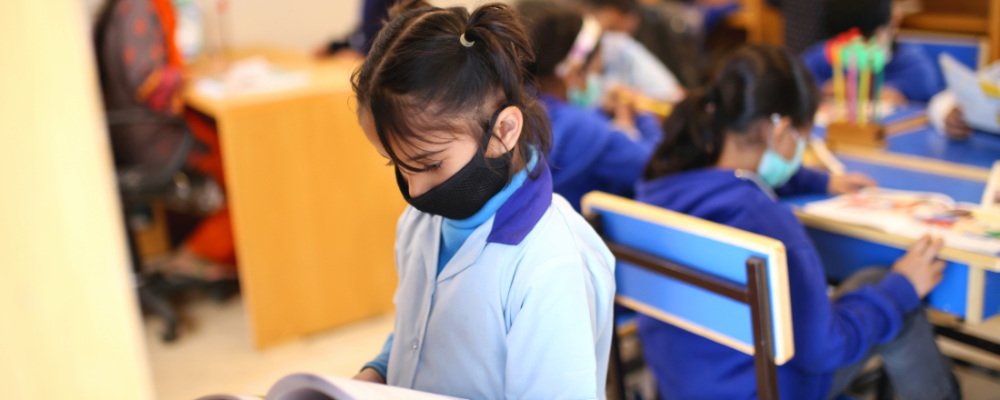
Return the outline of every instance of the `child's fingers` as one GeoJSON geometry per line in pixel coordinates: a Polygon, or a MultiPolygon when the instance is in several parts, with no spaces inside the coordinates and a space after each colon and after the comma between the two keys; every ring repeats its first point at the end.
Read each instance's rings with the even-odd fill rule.
{"type": "Polygon", "coordinates": [[[927,247],[931,240],[931,237],[928,235],[924,235],[915,243],[911,246],[908,252],[908,255],[920,255],[924,253],[927,247]]]}
{"type": "Polygon", "coordinates": [[[930,243],[922,254],[922,259],[928,263],[932,263],[937,256],[940,251],[943,247],[944,243],[943,239],[939,238],[934,238],[930,243]]]}

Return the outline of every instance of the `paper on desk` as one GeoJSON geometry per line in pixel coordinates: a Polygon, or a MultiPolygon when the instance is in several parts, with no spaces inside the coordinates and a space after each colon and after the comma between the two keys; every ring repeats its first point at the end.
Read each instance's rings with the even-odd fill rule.
{"type": "Polygon", "coordinates": [[[261,56],[234,62],[223,75],[200,78],[195,83],[195,91],[204,96],[214,98],[224,98],[281,91],[304,86],[309,82],[309,74],[305,71],[288,71],[270,64],[261,56]]]}
{"type": "Polygon", "coordinates": [[[962,64],[946,53],[942,53],[938,59],[949,90],[954,92],[965,116],[966,123],[977,130],[993,132],[1000,131],[1000,87],[1000,62],[996,63],[977,73],[962,64]]]}
{"type": "Polygon", "coordinates": [[[942,237],[948,247],[986,254],[1000,254],[1000,219],[975,204],[958,203],[944,194],[891,190],[882,188],[864,189],[858,194],[840,196],[830,199],[807,204],[802,210],[806,214],[829,219],[849,224],[870,227],[894,235],[917,239],[926,234],[942,237]]]}

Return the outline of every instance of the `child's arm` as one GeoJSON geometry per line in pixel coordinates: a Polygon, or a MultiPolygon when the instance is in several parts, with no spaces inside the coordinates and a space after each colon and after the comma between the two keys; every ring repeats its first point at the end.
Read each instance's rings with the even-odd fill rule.
{"type": "Polygon", "coordinates": [[[653,145],[646,143],[634,141],[618,131],[610,131],[611,139],[607,141],[604,148],[595,162],[595,173],[602,184],[600,190],[621,196],[632,197],[635,185],[641,177],[644,169],[653,152],[653,145]]]}
{"type": "Polygon", "coordinates": [[[516,278],[507,303],[514,307],[506,341],[508,351],[505,375],[505,398],[560,399],[596,399],[606,373],[606,358],[599,361],[597,354],[608,355],[609,348],[597,349],[598,337],[609,345],[613,280],[608,269],[605,277],[594,277],[587,268],[581,254],[573,254],[552,259],[542,263],[523,267],[525,274],[516,278]]]}
{"type": "Polygon", "coordinates": [[[973,130],[965,121],[958,103],[957,98],[954,92],[947,90],[934,96],[929,103],[927,112],[929,121],[936,131],[953,140],[965,140],[972,136],[973,130]]]}
{"type": "Polygon", "coordinates": [[[393,342],[394,334],[390,333],[379,355],[373,360],[364,365],[360,373],[353,378],[357,379],[382,383],[386,382],[389,355],[393,342]],[[374,376],[369,373],[369,369],[377,373],[379,376],[374,376]]]}
{"type": "Polygon", "coordinates": [[[770,210],[762,222],[767,227],[762,232],[785,243],[787,250],[788,272],[795,350],[795,357],[789,362],[797,368],[814,373],[827,373],[855,362],[865,355],[873,345],[889,341],[900,332],[905,314],[917,308],[920,303],[917,293],[905,277],[897,273],[889,273],[877,284],[863,287],[831,301],[827,294],[825,270],[816,249],[808,239],[805,230],[790,210],[774,202],[758,206],[764,212],[765,207],[770,210]]]}
{"type": "Polygon", "coordinates": [[[816,194],[827,193],[831,175],[804,167],[801,167],[789,180],[785,185],[775,189],[775,193],[779,196],[792,196],[806,194],[816,194]]]}
{"type": "Polygon", "coordinates": [[[832,194],[837,195],[842,194],[855,193],[864,188],[877,186],[876,182],[866,175],[859,173],[852,173],[836,176],[804,167],[800,167],[799,171],[783,186],[774,191],[779,196],[790,196],[806,194],[832,194]]]}
{"type": "Polygon", "coordinates": [[[893,88],[899,91],[910,101],[927,102],[931,97],[944,89],[933,60],[928,57],[926,53],[912,45],[899,44],[891,62],[886,69],[885,84],[886,88],[893,88]]]}

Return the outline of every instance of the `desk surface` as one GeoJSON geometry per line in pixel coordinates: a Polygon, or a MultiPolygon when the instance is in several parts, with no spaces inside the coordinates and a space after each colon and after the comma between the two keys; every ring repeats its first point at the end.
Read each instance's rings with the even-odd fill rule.
{"type": "Polygon", "coordinates": [[[312,58],[302,53],[270,48],[250,48],[230,52],[213,59],[202,59],[187,67],[186,73],[193,78],[220,74],[229,63],[254,57],[263,57],[270,63],[291,71],[305,71],[309,74],[308,84],[300,87],[264,93],[243,95],[224,98],[214,98],[202,95],[193,85],[187,85],[184,90],[184,97],[187,104],[205,114],[214,117],[226,110],[234,108],[259,105],[273,102],[300,98],[304,96],[349,92],[351,88],[349,79],[352,72],[362,60],[351,57],[332,57],[324,59],[312,58]]]}
{"type": "MultiPolygon", "coordinates": [[[[926,123],[925,114],[926,106],[918,103],[902,106],[895,113],[884,120],[884,124],[889,132],[885,152],[936,160],[979,169],[989,169],[996,160],[1000,159],[1000,135],[981,132],[977,132],[968,141],[952,141],[945,138],[926,123]]],[[[825,137],[826,129],[818,127],[813,131],[817,136],[825,137]]]]}
{"type": "MultiPolygon", "coordinates": [[[[863,172],[878,181],[882,187],[901,190],[938,192],[947,195],[960,202],[978,203],[986,186],[985,181],[919,171],[887,165],[859,159],[843,158],[842,161],[849,171],[863,172]]],[[[914,240],[892,235],[869,228],[844,224],[839,222],[800,214],[799,216],[805,225],[904,248],[914,240]]],[[[980,265],[995,271],[1000,271],[1000,256],[980,254],[966,251],[949,249],[942,253],[944,258],[955,261],[980,265]]],[[[787,205],[801,207],[810,202],[827,199],[833,196],[823,194],[787,197],[780,200],[787,205]]]]}
{"type": "Polygon", "coordinates": [[[950,162],[985,168],[990,168],[996,160],[1000,159],[1000,135],[981,132],[976,132],[969,140],[960,142],[950,141],[929,127],[925,127],[912,132],[899,134],[888,138],[887,150],[897,153],[932,158],[950,162]]]}
{"type": "MultiPolygon", "coordinates": [[[[930,173],[886,165],[860,159],[842,157],[842,161],[849,171],[855,171],[865,173],[874,179],[883,187],[891,189],[942,193],[951,197],[955,200],[961,202],[979,203],[986,186],[984,181],[930,173]]],[[[801,205],[813,201],[829,198],[829,195],[806,195],[792,197],[784,201],[790,204],[801,205]]]]}

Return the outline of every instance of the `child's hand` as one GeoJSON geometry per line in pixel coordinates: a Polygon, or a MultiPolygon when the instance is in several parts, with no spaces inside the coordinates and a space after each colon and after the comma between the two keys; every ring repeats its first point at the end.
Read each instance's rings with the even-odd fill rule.
{"type": "Polygon", "coordinates": [[[957,107],[951,110],[946,117],[944,126],[945,134],[949,139],[956,140],[966,140],[973,134],[973,129],[966,124],[963,112],[957,107]]]}
{"type": "Polygon", "coordinates": [[[897,260],[891,271],[901,274],[908,279],[916,291],[919,298],[923,299],[941,280],[946,263],[935,258],[943,246],[943,240],[939,238],[933,240],[929,235],[925,235],[912,246],[903,257],[897,260]]]}
{"type": "Polygon", "coordinates": [[[888,104],[904,104],[908,102],[908,100],[904,94],[899,90],[889,86],[885,86],[882,90],[881,101],[888,104]]]}
{"type": "Polygon", "coordinates": [[[380,384],[385,384],[386,382],[383,376],[376,371],[375,369],[371,368],[365,368],[352,378],[353,379],[363,381],[372,382],[380,384]]]}
{"type": "Polygon", "coordinates": [[[831,175],[828,186],[828,193],[834,195],[855,193],[866,187],[874,187],[878,185],[873,179],[862,173],[851,173],[844,175],[831,175]]]}

